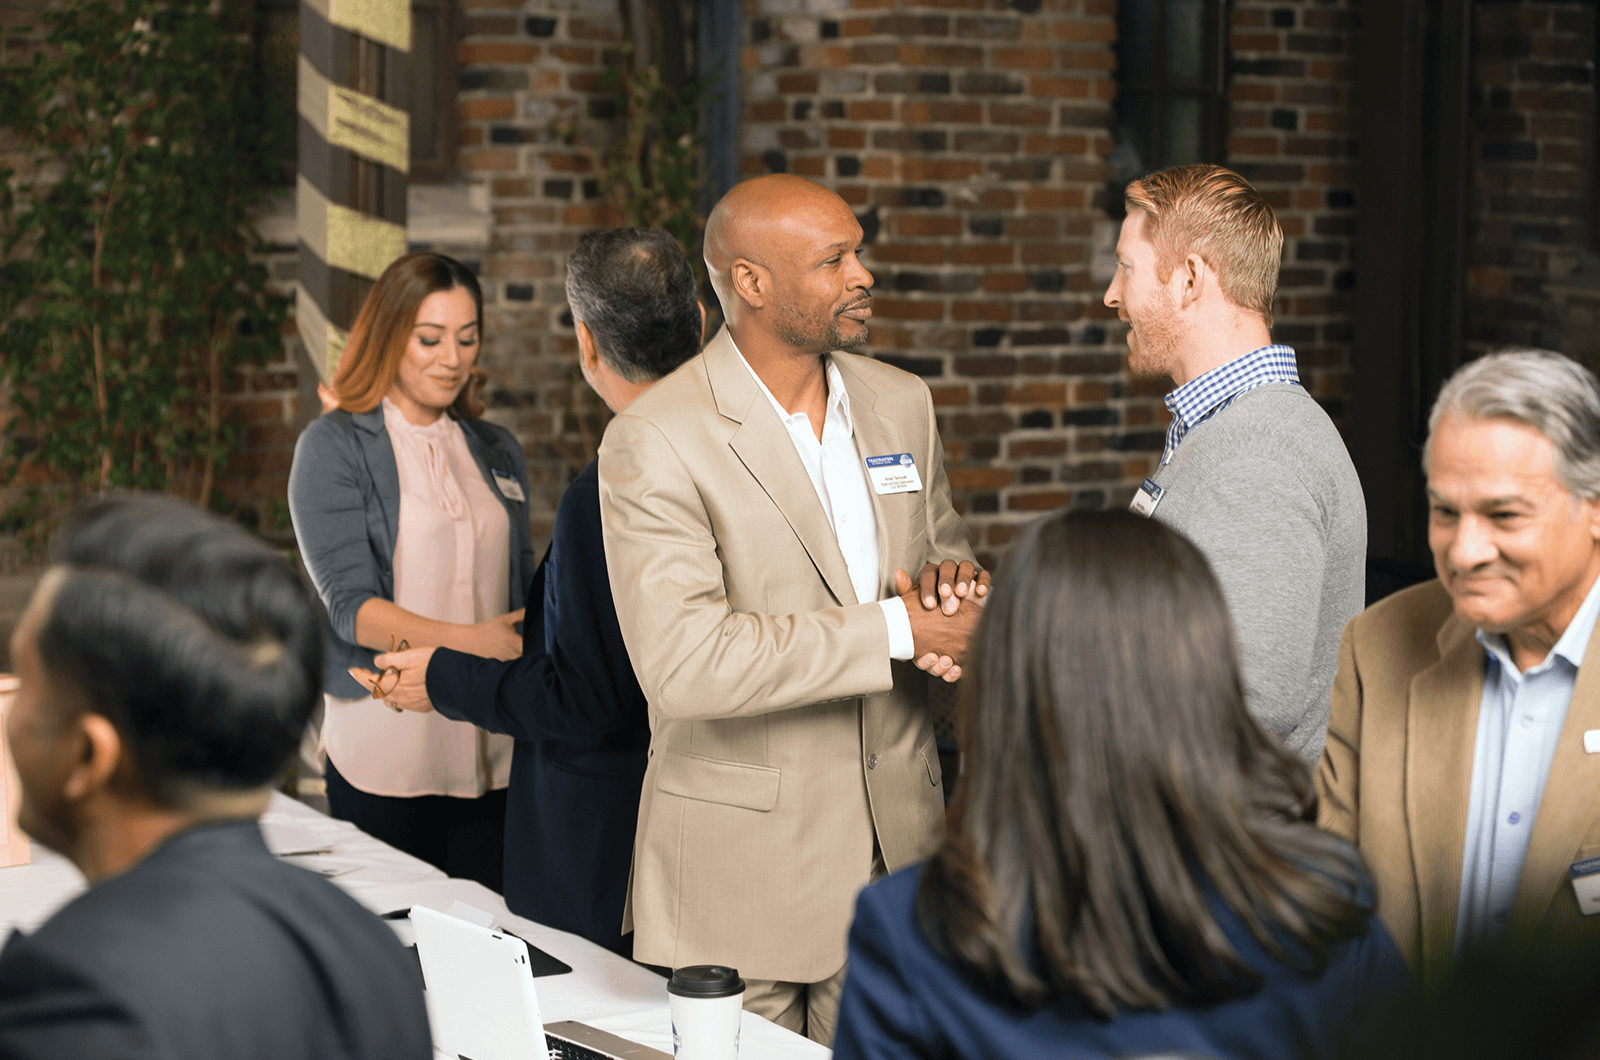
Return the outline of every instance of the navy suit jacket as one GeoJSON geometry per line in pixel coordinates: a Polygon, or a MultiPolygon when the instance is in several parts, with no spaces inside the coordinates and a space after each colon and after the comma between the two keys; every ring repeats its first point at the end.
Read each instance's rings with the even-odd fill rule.
{"type": "Polygon", "coordinates": [[[1264,979],[1254,991],[1217,1004],[1124,1013],[1104,1022],[1073,999],[1061,998],[1029,1011],[999,1003],[933,949],[917,920],[914,905],[921,865],[900,871],[862,890],[850,934],[848,967],[834,1045],[834,1060],[949,1057],[976,1060],[1182,1057],[1186,1060],[1275,1060],[1337,1057],[1344,1043],[1371,1029],[1409,986],[1408,968],[1383,923],[1374,915],[1365,933],[1330,948],[1327,969],[1320,976],[1295,970],[1270,956],[1244,925],[1223,908],[1217,910],[1220,925],[1237,953],[1264,979]]]}
{"type": "Polygon", "coordinates": [[[390,928],[340,890],[314,873],[283,863],[269,853],[254,820],[202,826],[173,836],[127,872],[97,884],[59,911],[32,936],[15,935],[0,956],[0,1059],[21,1060],[430,1060],[433,1053],[420,976],[390,928]]]}
{"type": "Polygon", "coordinates": [[[596,461],[589,463],[566,491],[558,506],[551,545],[535,574],[524,631],[523,656],[511,661],[489,660],[443,648],[434,651],[426,676],[427,693],[440,714],[516,738],[508,791],[503,886],[507,906],[517,915],[583,936],[627,956],[631,947],[621,931],[641,789],[650,738],[647,706],[624,644],[610,590],[602,534],[596,461]]]}

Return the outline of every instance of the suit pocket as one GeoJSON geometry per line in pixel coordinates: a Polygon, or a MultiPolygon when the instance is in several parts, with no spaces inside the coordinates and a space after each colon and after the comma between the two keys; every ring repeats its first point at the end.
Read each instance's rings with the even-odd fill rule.
{"type": "Polygon", "coordinates": [[[779,791],[781,771],[776,768],[714,759],[668,749],[663,755],[655,784],[659,791],[696,800],[735,806],[763,812],[771,811],[775,807],[779,791]]]}
{"type": "Polygon", "coordinates": [[[924,763],[931,785],[937,788],[941,785],[942,777],[942,769],[938,753],[936,735],[931,733],[919,747],[918,752],[924,763]]]}

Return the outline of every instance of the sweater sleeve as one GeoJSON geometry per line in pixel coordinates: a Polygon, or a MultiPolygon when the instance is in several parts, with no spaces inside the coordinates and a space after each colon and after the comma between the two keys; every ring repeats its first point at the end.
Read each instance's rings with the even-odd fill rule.
{"type": "Polygon", "coordinates": [[[289,478],[288,495],[291,516],[301,556],[326,609],[334,635],[348,644],[356,644],[356,613],[366,600],[383,595],[377,564],[367,538],[367,500],[363,495],[356,446],[325,416],[310,424],[297,441],[289,478]]]}

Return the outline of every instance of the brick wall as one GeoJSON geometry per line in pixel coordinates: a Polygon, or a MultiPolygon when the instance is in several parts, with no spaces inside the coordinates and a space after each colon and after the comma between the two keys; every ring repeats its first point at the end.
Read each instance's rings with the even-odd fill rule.
{"type": "Polygon", "coordinates": [[[1507,344],[1543,346],[1574,354],[1596,366],[1600,359],[1600,315],[1595,304],[1600,288],[1596,257],[1587,250],[1593,188],[1595,17],[1593,4],[1568,2],[1480,3],[1475,6],[1469,234],[1467,343],[1472,354],[1507,344]]]}
{"type": "Polygon", "coordinates": [[[1274,340],[1295,346],[1303,383],[1343,429],[1353,388],[1350,376],[1356,221],[1355,63],[1359,39],[1359,0],[1321,0],[1286,3],[1281,0],[1234,0],[1230,41],[1230,128],[1227,164],[1250,180],[1274,206],[1286,236],[1275,315],[1274,340]]]}

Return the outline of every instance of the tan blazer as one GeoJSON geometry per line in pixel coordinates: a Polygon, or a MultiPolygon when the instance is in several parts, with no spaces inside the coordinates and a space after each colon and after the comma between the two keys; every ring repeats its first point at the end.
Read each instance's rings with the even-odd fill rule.
{"type": "MultiPolygon", "coordinates": [[[[637,829],[630,900],[635,959],[667,967],[720,962],[750,978],[818,982],[842,968],[855,894],[871,877],[875,839],[889,871],[929,855],[942,835],[944,811],[924,674],[908,663],[890,663],[886,623],[876,601],[857,601],[837,541],[789,436],[724,330],[697,356],[638,399],[609,425],[599,454],[606,560],[622,632],[649,706],[653,733],[637,829]]],[[[878,525],[881,588],[889,592],[896,567],[915,573],[928,559],[971,558],[966,528],[952,509],[929,389],[914,376],[862,356],[834,353],[849,396],[857,451],[862,457],[910,452],[923,481],[921,492],[872,496],[878,525]]]]}
{"type": "MultiPolygon", "coordinates": [[[[1486,656],[1472,629],[1456,619],[1449,594],[1436,579],[1383,600],[1352,620],[1343,632],[1326,747],[1317,772],[1320,825],[1357,845],[1376,881],[1380,913],[1423,984],[1435,988],[1453,959],[1474,751],[1486,656]]],[[[1600,632],[1598,628],[1585,654],[1534,825],[1505,941],[1512,959],[1584,939],[1600,942],[1600,917],[1581,913],[1567,871],[1572,862],[1600,854],[1600,756],[1584,753],[1583,732],[1600,727],[1600,632]]]]}

